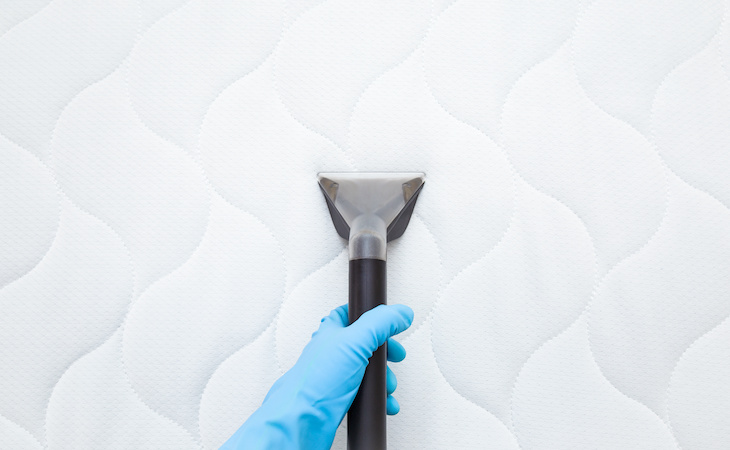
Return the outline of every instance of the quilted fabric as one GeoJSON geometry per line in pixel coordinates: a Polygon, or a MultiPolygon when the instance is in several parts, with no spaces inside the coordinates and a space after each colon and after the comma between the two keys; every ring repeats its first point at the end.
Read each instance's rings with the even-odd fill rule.
{"type": "MultiPolygon", "coordinates": [[[[293,363],[323,314],[346,301],[347,259],[344,242],[336,235],[315,180],[317,171],[426,171],[428,180],[407,233],[389,248],[389,299],[414,306],[416,323],[402,338],[410,357],[396,367],[401,414],[389,419],[389,443],[395,449],[727,448],[730,440],[730,35],[727,0],[378,1],[116,0],[5,0],[0,23],[0,447],[17,449],[142,448],[217,448],[260,403],[269,386],[293,363]]],[[[333,447],[345,448],[342,428],[333,447]]]]}

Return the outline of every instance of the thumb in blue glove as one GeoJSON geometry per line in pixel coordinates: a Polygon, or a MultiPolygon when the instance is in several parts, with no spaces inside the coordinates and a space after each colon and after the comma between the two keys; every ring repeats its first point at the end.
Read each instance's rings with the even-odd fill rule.
{"type": "MultiPolygon", "coordinates": [[[[387,341],[388,361],[401,362],[405,357],[405,348],[391,337],[406,330],[413,322],[413,311],[405,305],[381,305],[365,313],[349,327],[347,305],[342,305],[322,319],[319,329],[315,332],[294,366],[273,384],[263,403],[220,449],[266,449],[270,448],[313,449],[329,449],[334,439],[336,430],[350,407],[359,388],[369,359],[375,350],[387,341]]],[[[397,384],[395,376],[389,367],[387,373],[387,414],[396,414],[400,408],[392,394],[397,384]]]]}

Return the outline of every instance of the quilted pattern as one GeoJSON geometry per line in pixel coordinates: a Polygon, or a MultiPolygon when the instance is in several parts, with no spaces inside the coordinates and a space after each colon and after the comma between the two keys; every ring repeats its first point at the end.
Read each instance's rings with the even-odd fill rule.
{"type": "MultiPolygon", "coordinates": [[[[336,236],[315,181],[316,172],[343,170],[423,170],[429,177],[407,234],[389,248],[389,298],[415,307],[416,323],[402,338],[410,356],[397,367],[401,413],[388,421],[391,448],[686,448],[725,448],[730,440],[730,49],[727,0],[378,1],[128,0],[5,0],[0,21],[0,448],[217,448],[260,403],[271,383],[293,364],[321,316],[346,300],[346,244],[336,236]]],[[[341,429],[334,448],[345,448],[341,429]]]]}

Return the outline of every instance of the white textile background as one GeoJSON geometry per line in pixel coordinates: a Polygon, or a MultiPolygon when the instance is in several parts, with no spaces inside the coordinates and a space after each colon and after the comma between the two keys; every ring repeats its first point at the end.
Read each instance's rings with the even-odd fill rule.
{"type": "MultiPolygon", "coordinates": [[[[389,444],[394,449],[726,448],[730,442],[730,62],[729,4],[720,0],[382,1],[6,0],[0,3],[0,447],[17,449],[142,448],[217,448],[260,403],[269,386],[293,363],[323,314],[346,301],[347,261],[344,243],[335,233],[314,176],[319,171],[426,171],[428,180],[407,233],[389,248],[389,300],[414,307],[416,324],[400,338],[410,355],[395,367],[401,413],[389,420],[389,444]]],[[[341,429],[334,448],[345,448],[341,429]]]]}

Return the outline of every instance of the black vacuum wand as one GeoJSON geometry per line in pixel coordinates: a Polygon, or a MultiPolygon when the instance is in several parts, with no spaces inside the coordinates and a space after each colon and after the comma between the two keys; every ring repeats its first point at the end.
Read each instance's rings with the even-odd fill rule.
{"type": "MultiPolygon", "coordinates": [[[[319,173],[318,179],[336,230],[341,237],[348,240],[349,256],[349,322],[353,322],[365,312],[386,302],[387,285],[386,280],[386,251],[387,243],[402,236],[409,223],[417,198],[425,182],[425,173],[319,173]]],[[[348,413],[348,450],[385,450],[387,446],[386,419],[386,391],[387,344],[383,344],[373,355],[369,361],[361,386],[348,413]]]]}

